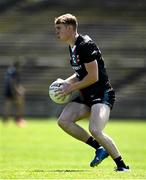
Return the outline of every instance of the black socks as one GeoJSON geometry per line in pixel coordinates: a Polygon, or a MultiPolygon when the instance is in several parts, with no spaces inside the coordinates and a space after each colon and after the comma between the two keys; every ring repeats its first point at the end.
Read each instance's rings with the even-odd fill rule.
{"type": "Polygon", "coordinates": [[[87,144],[96,149],[100,147],[100,144],[91,136],[90,136],[86,143],[87,144]]]}
{"type": "Polygon", "coordinates": [[[122,159],[122,157],[120,156],[115,159],[114,160],[117,166],[117,167],[121,167],[126,168],[127,167],[122,159]]]}

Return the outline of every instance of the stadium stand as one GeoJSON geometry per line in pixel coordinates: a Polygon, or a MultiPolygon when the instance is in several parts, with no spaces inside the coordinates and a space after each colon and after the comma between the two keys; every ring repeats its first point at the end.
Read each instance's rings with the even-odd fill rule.
{"type": "MultiPolygon", "coordinates": [[[[145,49],[146,45],[146,33],[145,29],[146,11],[146,2],[142,1],[130,0],[126,1],[114,0],[109,1],[107,0],[90,2],[85,0],[83,4],[80,0],[69,1],[65,0],[59,1],[55,0],[55,1],[40,0],[36,1],[31,0],[19,1],[4,1],[6,8],[0,8],[1,15],[0,22],[0,82],[3,82],[3,76],[6,68],[12,60],[14,56],[24,56],[24,65],[22,73],[22,81],[27,91],[26,94],[26,103],[25,114],[29,116],[57,116],[63,106],[52,103],[48,97],[48,85],[54,80],[59,77],[64,78],[73,71],[69,67],[68,56],[68,50],[65,45],[57,42],[54,33],[53,23],[54,17],[65,12],[75,13],[80,20],[79,30],[82,34],[87,33],[92,36],[99,46],[103,54],[111,81],[117,93],[117,101],[114,109],[112,113],[113,118],[146,118],[146,99],[145,95],[146,89],[146,59],[145,61],[146,53],[145,49]],[[81,7],[79,13],[77,7],[81,7]]],[[[0,83],[0,103],[3,104],[3,83],[0,83]]],[[[2,108],[0,112],[2,115],[2,108]]]]}

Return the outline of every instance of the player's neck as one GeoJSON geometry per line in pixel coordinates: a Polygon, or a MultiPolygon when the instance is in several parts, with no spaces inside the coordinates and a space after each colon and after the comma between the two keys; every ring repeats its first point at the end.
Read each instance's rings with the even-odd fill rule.
{"type": "Polygon", "coordinates": [[[72,48],[74,46],[77,39],[79,35],[77,32],[71,37],[69,44],[72,48]]]}

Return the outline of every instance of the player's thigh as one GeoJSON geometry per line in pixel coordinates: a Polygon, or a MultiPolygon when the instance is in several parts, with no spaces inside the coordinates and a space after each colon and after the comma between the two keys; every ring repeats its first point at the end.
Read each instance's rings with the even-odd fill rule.
{"type": "Polygon", "coordinates": [[[89,117],[90,113],[90,108],[87,106],[86,105],[75,102],[70,102],[72,103],[67,104],[63,110],[59,118],[59,120],[66,121],[76,122],[77,121],[84,118],[89,117]]]}
{"type": "Polygon", "coordinates": [[[89,129],[92,131],[102,131],[104,128],[109,118],[110,112],[110,107],[108,105],[100,103],[96,103],[98,104],[94,104],[91,108],[91,113],[89,125],[89,129]]]}

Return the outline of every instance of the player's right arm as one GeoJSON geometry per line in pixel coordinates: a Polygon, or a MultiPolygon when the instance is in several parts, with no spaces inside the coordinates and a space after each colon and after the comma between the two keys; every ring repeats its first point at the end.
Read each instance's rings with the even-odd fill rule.
{"type": "Polygon", "coordinates": [[[78,81],[77,75],[75,73],[69,77],[66,79],[65,78],[65,82],[69,83],[70,84],[74,83],[78,81]]]}

